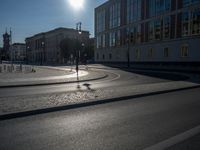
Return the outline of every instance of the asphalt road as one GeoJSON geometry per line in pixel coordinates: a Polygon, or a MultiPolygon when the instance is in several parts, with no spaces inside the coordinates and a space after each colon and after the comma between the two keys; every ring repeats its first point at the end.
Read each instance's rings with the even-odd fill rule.
{"type": "MultiPolygon", "coordinates": [[[[78,84],[80,85],[82,90],[87,90],[87,87],[83,85],[85,84],[89,84],[91,89],[97,89],[109,87],[112,88],[116,88],[119,86],[124,86],[131,85],[133,86],[141,84],[145,84],[162,82],[166,82],[174,80],[178,80],[182,77],[171,74],[161,73],[154,72],[156,73],[144,72],[136,72],[136,73],[124,71],[119,69],[111,68],[105,68],[99,69],[91,68],[91,69],[105,72],[108,76],[107,78],[95,81],[80,83],[78,84]]],[[[73,92],[79,90],[77,87],[78,83],[73,83],[69,84],[68,82],[68,84],[48,85],[42,86],[22,87],[10,88],[6,88],[0,89],[0,97],[9,97],[27,95],[32,95],[43,94],[54,93],[69,92],[73,92]]]]}
{"type": "Polygon", "coordinates": [[[82,149],[86,150],[91,149],[111,149],[115,150],[132,149],[139,150],[148,147],[199,125],[200,123],[200,89],[191,89],[193,90],[188,90],[140,98],[94,106],[74,109],[51,113],[10,120],[0,121],[0,150],[30,150],[39,149],[43,150],[46,149],[51,150],[82,149]]]}

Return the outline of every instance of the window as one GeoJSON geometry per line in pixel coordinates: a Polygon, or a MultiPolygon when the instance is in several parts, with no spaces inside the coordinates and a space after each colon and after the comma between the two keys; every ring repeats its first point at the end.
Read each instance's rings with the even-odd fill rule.
{"type": "Polygon", "coordinates": [[[119,46],[121,43],[121,37],[120,30],[117,31],[111,32],[110,31],[109,38],[109,46],[112,47],[119,46]]]}
{"type": "Polygon", "coordinates": [[[181,46],[181,57],[188,57],[189,55],[188,49],[188,45],[186,44],[185,44],[181,46]]]}
{"type": "Polygon", "coordinates": [[[136,43],[140,43],[141,41],[141,24],[139,24],[135,27],[136,33],[136,43]]]}
{"type": "Polygon", "coordinates": [[[169,57],[169,48],[164,48],[164,57],[169,57]]]}
{"type": "Polygon", "coordinates": [[[135,43],[136,38],[135,37],[135,28],[133,27],[129,28],[127,30],[127,42],[131,43],[135,43]]]}
{"type": "Polygon", "coordinates": [[[105,55],[103,53],[102,58],[104,61],[105,59],[105,55]]]}
{"type": "Polygon", "coordinates": [[[99,59],[99,54],[97,52],[96,57],[98,61],[99,59]]]}
{"type": "Polygon", "coordinates": [[[112,58],[112,54],[110,52],[109,57],[110,61],[112,58]]]}
{"type": "Polygon", "coordinates": [[[152,48],[148,50],[148,57],[152,58],[153,56],[153,48],[152,48]]]}
{"type": "Polygon", "coordinates": [[[135,53],[135,57],[136,59],[140,59],[141,53],[140,49],[136,49],[135,53]]]}
{"type": "Polygon", "coordinates": [[[161,38],[161,20],[155,20],[154,24],[155,28],[154,26],[155,30],[155,38],[156,40],[160,40],[161,38]]]}
{"type": "Polygon", "coordinates": [[[101,32],[105,30],[105,13],[106,15],[105,10],[103,10],[97,13],[97,33],[101,32]]]}
{"type": "Polygon", "coordinates": [[[164,4],[164,0],[156,0],[156,15],[160,15],[158,14],[163,13],[165,7],[164,4]]]}
{"type": "Polygon", "coordinates": [[[149,17],[153,17],[155,14],[155,0],[149,0],[149,17]]]}
{"type": "Polygon", "coordinates": [[[197,10],[193,10],[191,16],[191,33],[194,34],[200,34],[200,9],[195,9],[197,10]]]}
{"type": "Polygon", "coordinates": [[[141,19],[141,12],[142,14],[141,5],[141,0],[127,0],[127,23],[133,23],[133,22],[141,19]]]}
{"type": "Polygon", "coordinates": [[[195,4],[200,2],[200,0],[183,0],[183,7],[186,7],[192,4],[195,4]]]}
{"type": "Polygon", "coordinates": [[[182,36],[188,36],[189,34],[189,12],[183,12],[182,15],[182,36]]]}
{"type": "Polygon", "coordinates": [[[153,41],[154,39],[154,22],[152,21],[151,20],[148,24],[148,41],[153,41]]]}
{"type": "Polygon", "coordinates": [[[165,11],[170,11],[171,7],[171,0],[165,0],[165,11]]]}
{"type": "Polygon", "coordinates": [[[165,18],[164,16],[163,25],[163,33],[164,31],[163,35],[164,39],[169,39],[170,37],[170,29],[171,21],[171,17],[170,16],[166,16],[165,18]]]}
{"type": "Polygon", "coordinates": [[[97,44],[96,42],[97,49],[101,47],[101,36],[97,36],[97,44]]]}
{"type": "Polygon", "coordinates": [[[105,40],[105,34],[101,35],[98,35],[97,38],[97,49],[100,48],[105,48],[106,47],[105,42],[106,38],[105,40]]]}
{"type": "Polygon", "coordinates": [[[190,2],[190,0],[183,0],[183,7],[189,6],[190,2]]]}
{"type": "Polygon", "coordinates": [[[110,8],[110,28],[114,28],[120,26],[121,22],[120,16],[121,12],[120,14],[121,11],[120,8],[121,10],[120,2],[118,1],[114,3],[110,8]]]}

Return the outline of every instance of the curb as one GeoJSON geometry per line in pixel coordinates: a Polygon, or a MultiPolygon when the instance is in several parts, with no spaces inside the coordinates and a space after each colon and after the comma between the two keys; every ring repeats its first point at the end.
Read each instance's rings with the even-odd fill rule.
{"type": "Polygon", "coordinates": [[[28,84],[14,85],[10,85],[0,86],[0,89],[5,88],[10,88],[23,87],[38,86],[53,85],[63,84],[72,83],[78,83],[92,81],[103,79],[108,77],[108,75],[104,75],[104,76],[97,78],[83,80],[75,81],[67,81],[61,82],[43,83],[28,84]]]}
{"type": "Polygon", "coordinates": [[[112,98],[108,99],[104,99],[100,100],[87,102],[74,104],[67,105],[54,107],[38,109],[36,110],[32,110],[28,111],[20,112],[13,113],[0,115],[0,121],[12,119],[19,118],[36,115],[48,113],[54,112],[67,110],[79,108],[84,107],[92,106],[114,102],[129,100],[135,98],[145,97],[150,96],[161,94],[169,93],[174,92],[186,90],[200,88],[200,85],[196,85],[196,86],[181,88],[169,90],[159,91],[147,93],[133,95],[120,97],[112,98]]]}

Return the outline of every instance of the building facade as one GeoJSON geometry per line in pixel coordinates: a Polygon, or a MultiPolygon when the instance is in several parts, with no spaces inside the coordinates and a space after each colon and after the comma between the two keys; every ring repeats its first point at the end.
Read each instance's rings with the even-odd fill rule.
{"type": "Polygon", "coordinates": [[[61,41],[67,38],[72,39],[77,39],[77,38],[81,40],[81,42],[86,43],[89,41],[89,32],[87,31],[82,31],[82,33],[80,34],[74,29],[62,28],[58,28],[47,32],[41,33],[38,34],[28,38],[26,38],[26,43],[27,57],[28,63],[35,64],[61,64],[66,63],[67,59],[66,61],[64,57],[62,54],[60,45],[61,41]]]}
{"type": "Polygon", "coordinates": [[[200,61],[200,0],[110,0],[95,9],[95,62],[121,62],[123,63],[129,61],[133,63],[189,63],[199,63],[200,61]]]}
{"type": "Polygon", "coordinates": [[[26,44],[24,43],[15,43],[11,45],[10,50],[10,60],[13,61],[25,61],[26,59],[26,44]]]}

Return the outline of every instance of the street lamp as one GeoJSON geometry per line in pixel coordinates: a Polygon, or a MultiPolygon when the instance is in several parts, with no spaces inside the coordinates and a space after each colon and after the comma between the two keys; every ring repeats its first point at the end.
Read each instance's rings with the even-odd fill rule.
{"type": "Polygon", "coordinates": [[[45,44],[43,40],[41,44],[42,46],[41,59],[41,65],[43,65],[43,63],[45,55],[44,52],[45,54],[44,50],[45,52],[44,47],[45,49],[45,44]]]}
{"type": "MultiPolygon", "coordinates": [[[[76,49],[76,68],[77,76],[78,78],[79,64],[80,50],[76,49]]],[[[78,32],[77,39],[78,42],[78,37],[81,33],[82,35],[82,28],[81,30],[82,23],[80,22],[79,21],[76,25],[76,31],[78,32]]]]}

